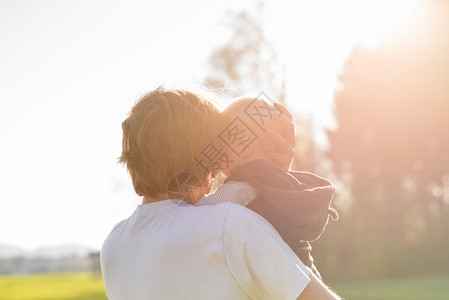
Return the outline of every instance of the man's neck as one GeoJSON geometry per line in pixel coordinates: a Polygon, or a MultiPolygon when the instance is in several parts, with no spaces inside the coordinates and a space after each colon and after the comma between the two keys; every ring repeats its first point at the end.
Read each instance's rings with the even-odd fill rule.
{"type": "Polygon", "coordinates": [[[142,205],[150,203],[152,203],[169,199],[168,194],[160,194],[155,197],[152,197],[148,195],[143,196],[142,201],[142,205]]]}

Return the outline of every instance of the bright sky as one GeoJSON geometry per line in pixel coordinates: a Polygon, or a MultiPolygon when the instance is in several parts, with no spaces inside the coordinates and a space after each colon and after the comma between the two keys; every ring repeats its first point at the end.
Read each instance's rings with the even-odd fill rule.
{"type": "MultiPolygon", "coordinates": [[[[77,243],[98,249],[114,224],[131,214],[140,199],[134,193],[131,182],[124,168],[115,163],[121,151],[121,123],[134,102],[141,94],[162,85],[172,88],[196,85],[209,73],[208,59],[212,51],[226,41],[230,31],[223,25],[227,10],[251,9],[253,2],[196,0],[188,1],[11,1],[0,2],[0,135],[1,139],[0,156],[3,160],[0,170],[0,242],[30,249],[38,247],[77,243]]],[[[337,75],[356,41],[360,39],[372,46],[378,32],[403,12],[409,2],[401,0],[385,0],[303,1],[269,1],[267,8],[268,35],[277,46],[287,66],[288,83],[287,100],[292,109],[304,115],[313,115],[319,138],[323,126],[333,126],[331,109],[333,93],[337,85],[337,75]]]]}

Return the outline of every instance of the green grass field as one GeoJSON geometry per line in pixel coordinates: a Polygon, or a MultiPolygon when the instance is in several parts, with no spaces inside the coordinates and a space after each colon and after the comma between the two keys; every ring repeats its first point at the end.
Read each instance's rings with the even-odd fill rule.
{"type": "Polygon", "coordinates": [[[94,300],[107,299],[104,289],[101,275],[93,275],[89,273],[54,273],[52,274],[42,274],[18,276],[6,276],[0,277],[0,300],[73,300],[94,300]]]}
{"type": "MultiPolygon", "coordinates": [[[[44,274],[20,276],[6,276],[0,277],[0,300],[76,300],[94,300],[107,299],[104,290],[101,276],[88,273],[63,273],[59,274],[44,274]]],[[[449,275],[447,276],[415,278],[388,280],[381,280],[360,282],[338,283],[330,283],[330,286],[341,296],[348,300],[427,300],[449,300],[449,275]]]]}
{"type": "Polygon", "coordinates": [[[445,276],[430,276],[418,278],[405,278],[366,281],[335,283],[329,283],[330,287],[334,290],[341,296],[348,300],[449,300],[449,275],[445,276]]]}

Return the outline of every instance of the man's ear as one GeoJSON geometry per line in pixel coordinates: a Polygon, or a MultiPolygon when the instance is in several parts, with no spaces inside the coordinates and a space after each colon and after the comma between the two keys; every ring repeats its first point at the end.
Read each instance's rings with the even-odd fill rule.
{"type": "Polygon", "coordinates": [[[254,151],[254,147],[253,144],[251,144],[247,146],[240,155],[240,158],[245,159],[252,155],[254,151]]]}

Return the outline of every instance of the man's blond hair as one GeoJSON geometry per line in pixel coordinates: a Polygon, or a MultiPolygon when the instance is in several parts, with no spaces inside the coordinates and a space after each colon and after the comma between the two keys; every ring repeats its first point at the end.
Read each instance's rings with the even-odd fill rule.
{"type": "Polygon", "coordinates": [[[194,158],[214,136],[216,127],[219,121],[220,112],[214,105],[200,95],[184,90],[167,90],[162,87],[146,94],[139,100],[135,104],[122,124],[123,134],[122,153],[118,161],[126,165],[132,179],[134,188],[138,195],[155,197],[159,194],[167,192],[168,183],[175,175],[185,172],[194,172],[195,166],[194,158]]]}

